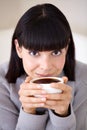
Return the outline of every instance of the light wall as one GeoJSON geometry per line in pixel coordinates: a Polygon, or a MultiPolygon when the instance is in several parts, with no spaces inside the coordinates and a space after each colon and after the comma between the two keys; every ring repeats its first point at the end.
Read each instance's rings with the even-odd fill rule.
{"type": "Polygon", "coordinates": [[[13,29],[6,29],[8,30],[4,30],[0,31],[0,63],[2,63],[8,61],[10,56],[11,44],[11,40],[13,32],[13,29]]]}

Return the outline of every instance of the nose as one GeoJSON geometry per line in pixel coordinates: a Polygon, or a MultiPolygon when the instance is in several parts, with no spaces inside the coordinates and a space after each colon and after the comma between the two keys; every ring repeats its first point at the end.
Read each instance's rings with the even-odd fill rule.
{"type": "Polygon", "coordinates": [[[50,58],[46,56],[45,56],[41,58],[40,64],[40,68],[46,71],[47,71],[51,70],[52,66],[52,62],[50,58]]]}

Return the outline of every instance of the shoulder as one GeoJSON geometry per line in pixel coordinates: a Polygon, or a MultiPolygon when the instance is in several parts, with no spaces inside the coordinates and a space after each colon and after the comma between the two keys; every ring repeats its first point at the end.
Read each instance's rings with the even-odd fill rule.
{"type": "MultiPolygon", "coordinates": [[[[76,78],[74,83],[73,81],[73,86],[74,98],[75,102],[74,100],[74,105],[75,109],[81,106],[82,106],[83,102],[85,105],[87,101],[87,64],[76,61],[76,66],[75,70],[76,68],[75,72],[76,78]]],[[[87,108],[87,105],[86,106],[87,108]]],[[[84,108],[85,110],[85,107],[84,108]]]]}
{"type": "Polygon", "coordinates": [[[81,61],[76,61],[76,69],[85,69],[87,72],[87,64],[85,63],[79,62],[81,61]]]}
{"type": "Polygon", "coordinates": [[[21,82],[22,83],[25,79],[25,75],[23,75],[17,78],[17,79],[16,83],[9,83],[5,77],[6,74],[8,70],[9,64],[9,62],[4,63],[0,64],[0,87],[4,85],[5,87],[9,89],[10,86],[10,88],[14,86],[19,86],[21,82]]]}
{"type": "Polygon", "coordinates": [[[76,66],[75,70],[76,80],[82,80],[87,81],[87,64],[77,61],[76,62],[76,66]]]}
{"type": "Polygon", "coordinates": [[[7,72],[9,63],[7,62],[0,64],[0,85],[4,84],[8,85],[6,84],[9,84],[6,79],[5,76],[7,72]]]}
{"type": "Polygon", "coordinates": [[[8,69],[8,62],[6,62],[1,64],[0,65],[0,77],[5,77],[5,75],[8,69]]]}

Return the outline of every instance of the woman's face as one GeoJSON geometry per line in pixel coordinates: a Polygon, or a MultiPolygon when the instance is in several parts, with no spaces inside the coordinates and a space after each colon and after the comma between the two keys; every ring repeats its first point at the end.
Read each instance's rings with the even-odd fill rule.
{"type": "Polygon", "coordinates": [[[25,49],[22,45],[21,49],[18,44],[14,44],[16,45],[16,49],[19,56],[22,60],[24,69],[27,74],[31,77],[33,78],[37,77],[52,76],[57,76],[62,72],[65,62],[66,55],[67,51],[67,48],[65,48],[59,51],[58,50],[46,51],[34,51],[25,49]]]}

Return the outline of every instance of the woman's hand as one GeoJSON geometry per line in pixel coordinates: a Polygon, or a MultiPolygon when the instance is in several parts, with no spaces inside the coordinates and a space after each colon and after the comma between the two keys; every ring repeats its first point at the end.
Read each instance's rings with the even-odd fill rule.
{"type": "Polygon", "coordinates": [[[19,100],[21,101],[22,105],[24,111],[28,113],[35,114],[36,111],[35,111],[37,107],[42,107],[47,108],[53,110],[55,110],[53,111],[61,116],[67,116],[68,114],[69,105],[71,101],[72,95],[72,91],[71,87],[66,84],[68,79],[66,78],[68,77],[63,77],[64,83],[53,83],[52,82],[51,87],[57,88],[62,90],[62,93],[58,94],[59,93],[53,94],[49,94],[45,92],[47,91],[43,90],[42,90],[41,86],[37,84],[33,83],[29,83],[30,79],[31,78],[27,77],[24,83],[21,84],[19,92],[19,96],[20,96],[19,100]],[[38,98],[33,95],[40,95],[40,97],[38,97],[38,98]]]}
{"type": "Polygon", "coordinates": [[[33,83],[35,84],[31,83],[28,82],[30,82],[30,78],[28,77],[27,77],[24,83],[21,84],[19,92],[19,97],[20,95],[19,99],[21,102],[23,110],[28,113],[35,114],[36,112],[36,108],[39,107],[43,107],[45,105],[46,101],[46,95],[45,97],[46,92],[43,90],[42,90],[40,85],[33,83]],[[35,95],[41,95],[41,96],[37,98],[38,97],[33,96],[35,95]]]}
{"type": "Polygon", "coordinates": [[[49,108],[47,109],[55,110],[53,111],[61,116],[67,116],[68,114],[69,106],[71,101],[72,95],[72,88],[66,84],[68,79],[66,78],[68,77],[63,77],[64,83],[53,83],[52,82],[51,87],[57,88],[62,90],[62,93],[58,94],[59,93],[55,94],[47,94],[46,97],[47,98],[46,103],[44,107],[49,108]]]}

